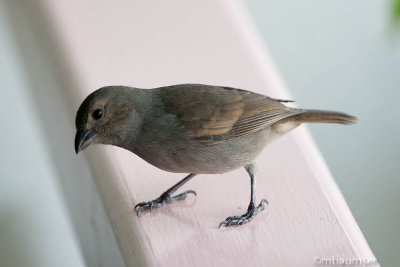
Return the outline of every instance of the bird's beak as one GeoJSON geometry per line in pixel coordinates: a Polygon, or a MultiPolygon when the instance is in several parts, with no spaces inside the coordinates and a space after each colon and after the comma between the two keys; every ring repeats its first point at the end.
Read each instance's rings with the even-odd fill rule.
{"type": "Polygon", "coordinates": [[[88,147],[93,141],[96,134],[93,130],[87,130],[87,131],[78,129],[80,130],[77,130],[75,138],[75,150],[77,154],[81,151],[88,147]]]}

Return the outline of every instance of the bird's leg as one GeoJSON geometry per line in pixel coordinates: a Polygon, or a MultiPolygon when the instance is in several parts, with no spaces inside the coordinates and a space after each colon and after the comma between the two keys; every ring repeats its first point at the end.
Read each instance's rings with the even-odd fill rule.
{"type": "Polygon", "coordinates": [[[256,168],[254,163],[248,165],[246,165],[245,168],[249,175],[251,180],[251,196],[249,205],[246,213],[240,216],[230,216],[220,223],[219,228],[223,225],[226,227],[231,226],[236,226],[244,224],[250,222],[255,216],[255,215],[264,210],[264,205],[268,203],[266,199],[262,199],[259,205],[255,207],[256,196],[255,198],[256,176],[256,168]]]}
{"type": "Polygon", "coordinates": [[[186,198],[187,194],[191,193],[195,195],[196,195],[196,192],[192,190],[188,190],[180,194],[173,196],[172,195],[175,191],[187,182],[197,174],[195,174],[191,173],[183,179],[163,193],[161,196],[154,200],[149,202],[143,202],[138,204],[134,207],[134,211],[135,211],[139,217],[142,211],[148,210],[152,211],[153,208],[158,208],[166,204],[172,203],[176,201],[182,200],[186,198]]]}

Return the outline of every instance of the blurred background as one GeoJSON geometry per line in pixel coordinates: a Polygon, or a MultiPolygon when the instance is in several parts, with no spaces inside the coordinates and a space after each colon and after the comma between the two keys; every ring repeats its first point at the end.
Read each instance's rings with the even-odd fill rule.
{"type": "MultiPolygon", "coordinates": [[[[373,251],[383,266],[396,266],[398,253],[400,249],[400,197],[398,191],[400,187],[400,142],[398,137],[400,130],[399,112],[397,108],[400,95],[400,28],[394,16],[400,13],[400,4],[387,0],[378,1],[374,0],[335,1],[243,0],[243,4],[275,62],[298,107],[334,109],[350,113],[359,117],[359,124],[351,127],[346,127],[346,131],[331,131],[332,128],[315,125],[309,127],[353,214],[373,251]],[[338,142],[347,146],[337,146],[338,142]]],[[[21,45],[13,30],[15,25],[29,21],[17,21],[9,16],[10,8],[19,9],[18,5],[11,5],[1,1],[0,6],[0,63],[1,83],[0,100],[1,143],[0,158],[0,266],[86,266],[72,226],[84,219],[69,218],[60,186],[55,178],[57,171],[52,165],[65,159],[55,159],[51,151],[45,149],[48,139],[43,132],[39,119],[41,107],[36,107],[27,67],[20,50],[21,45]],[[21,139],[30,144],[21,151],[17,144],[21,139]]],[[[55,101],[54,107],[63,116],[66,111],[55,101]]],[[[100,201],[97,196],[92,204],[99,207],[100,201]]],[[[90,190],[91,185],[78,185],[85,190],[90,190]]],[[[83,161],[79,167],[84,169],[86,165],[83,161]]],[[[86,175],[90,177],[90,170],[86,168],[86,175]]]]}

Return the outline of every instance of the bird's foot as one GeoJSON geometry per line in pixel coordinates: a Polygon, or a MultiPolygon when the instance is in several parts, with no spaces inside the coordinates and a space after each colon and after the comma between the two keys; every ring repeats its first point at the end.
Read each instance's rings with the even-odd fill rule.
{"type": "Polygon", "coordinates": [[[163,193],[161,196],[154,200],[149,202],[142,202],[138,204],[134,207],[134,210],[137,214],[137,216],[140,216],[141,212],[144,211],[148,210],[151,212],[153,209],[158,208],[164,205],[164,204],[168,204],[181,200],[185,199],[187,196],[187,194],[192,194],[197,195],[195,191],[191,190],[189,190],[175,196],[171,196],[171,195],[168,191],[163,193]]]}
{"type": "Polygon", "coordinates": [[[219,228],[224,225],[225,227],[242,225],[243,224],[247,223],[253,220],[256,215],[260,212],[264,210],[264,205],[268,203],[266,199],[262,199],[262,200],[258,206],[250,205],[246,213],[240,216],[230,216],[220,223],[219,228]]]}

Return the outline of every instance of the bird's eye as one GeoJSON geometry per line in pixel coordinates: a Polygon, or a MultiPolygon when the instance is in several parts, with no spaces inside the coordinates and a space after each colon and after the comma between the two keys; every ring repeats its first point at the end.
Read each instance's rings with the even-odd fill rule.
{"type": "Polygon", "coordinates": [[[102,116],[103,114],[103,110],[101,109],[95,109],[92,114],[92,116],[95,120],[99,120],[102,116]]]}

